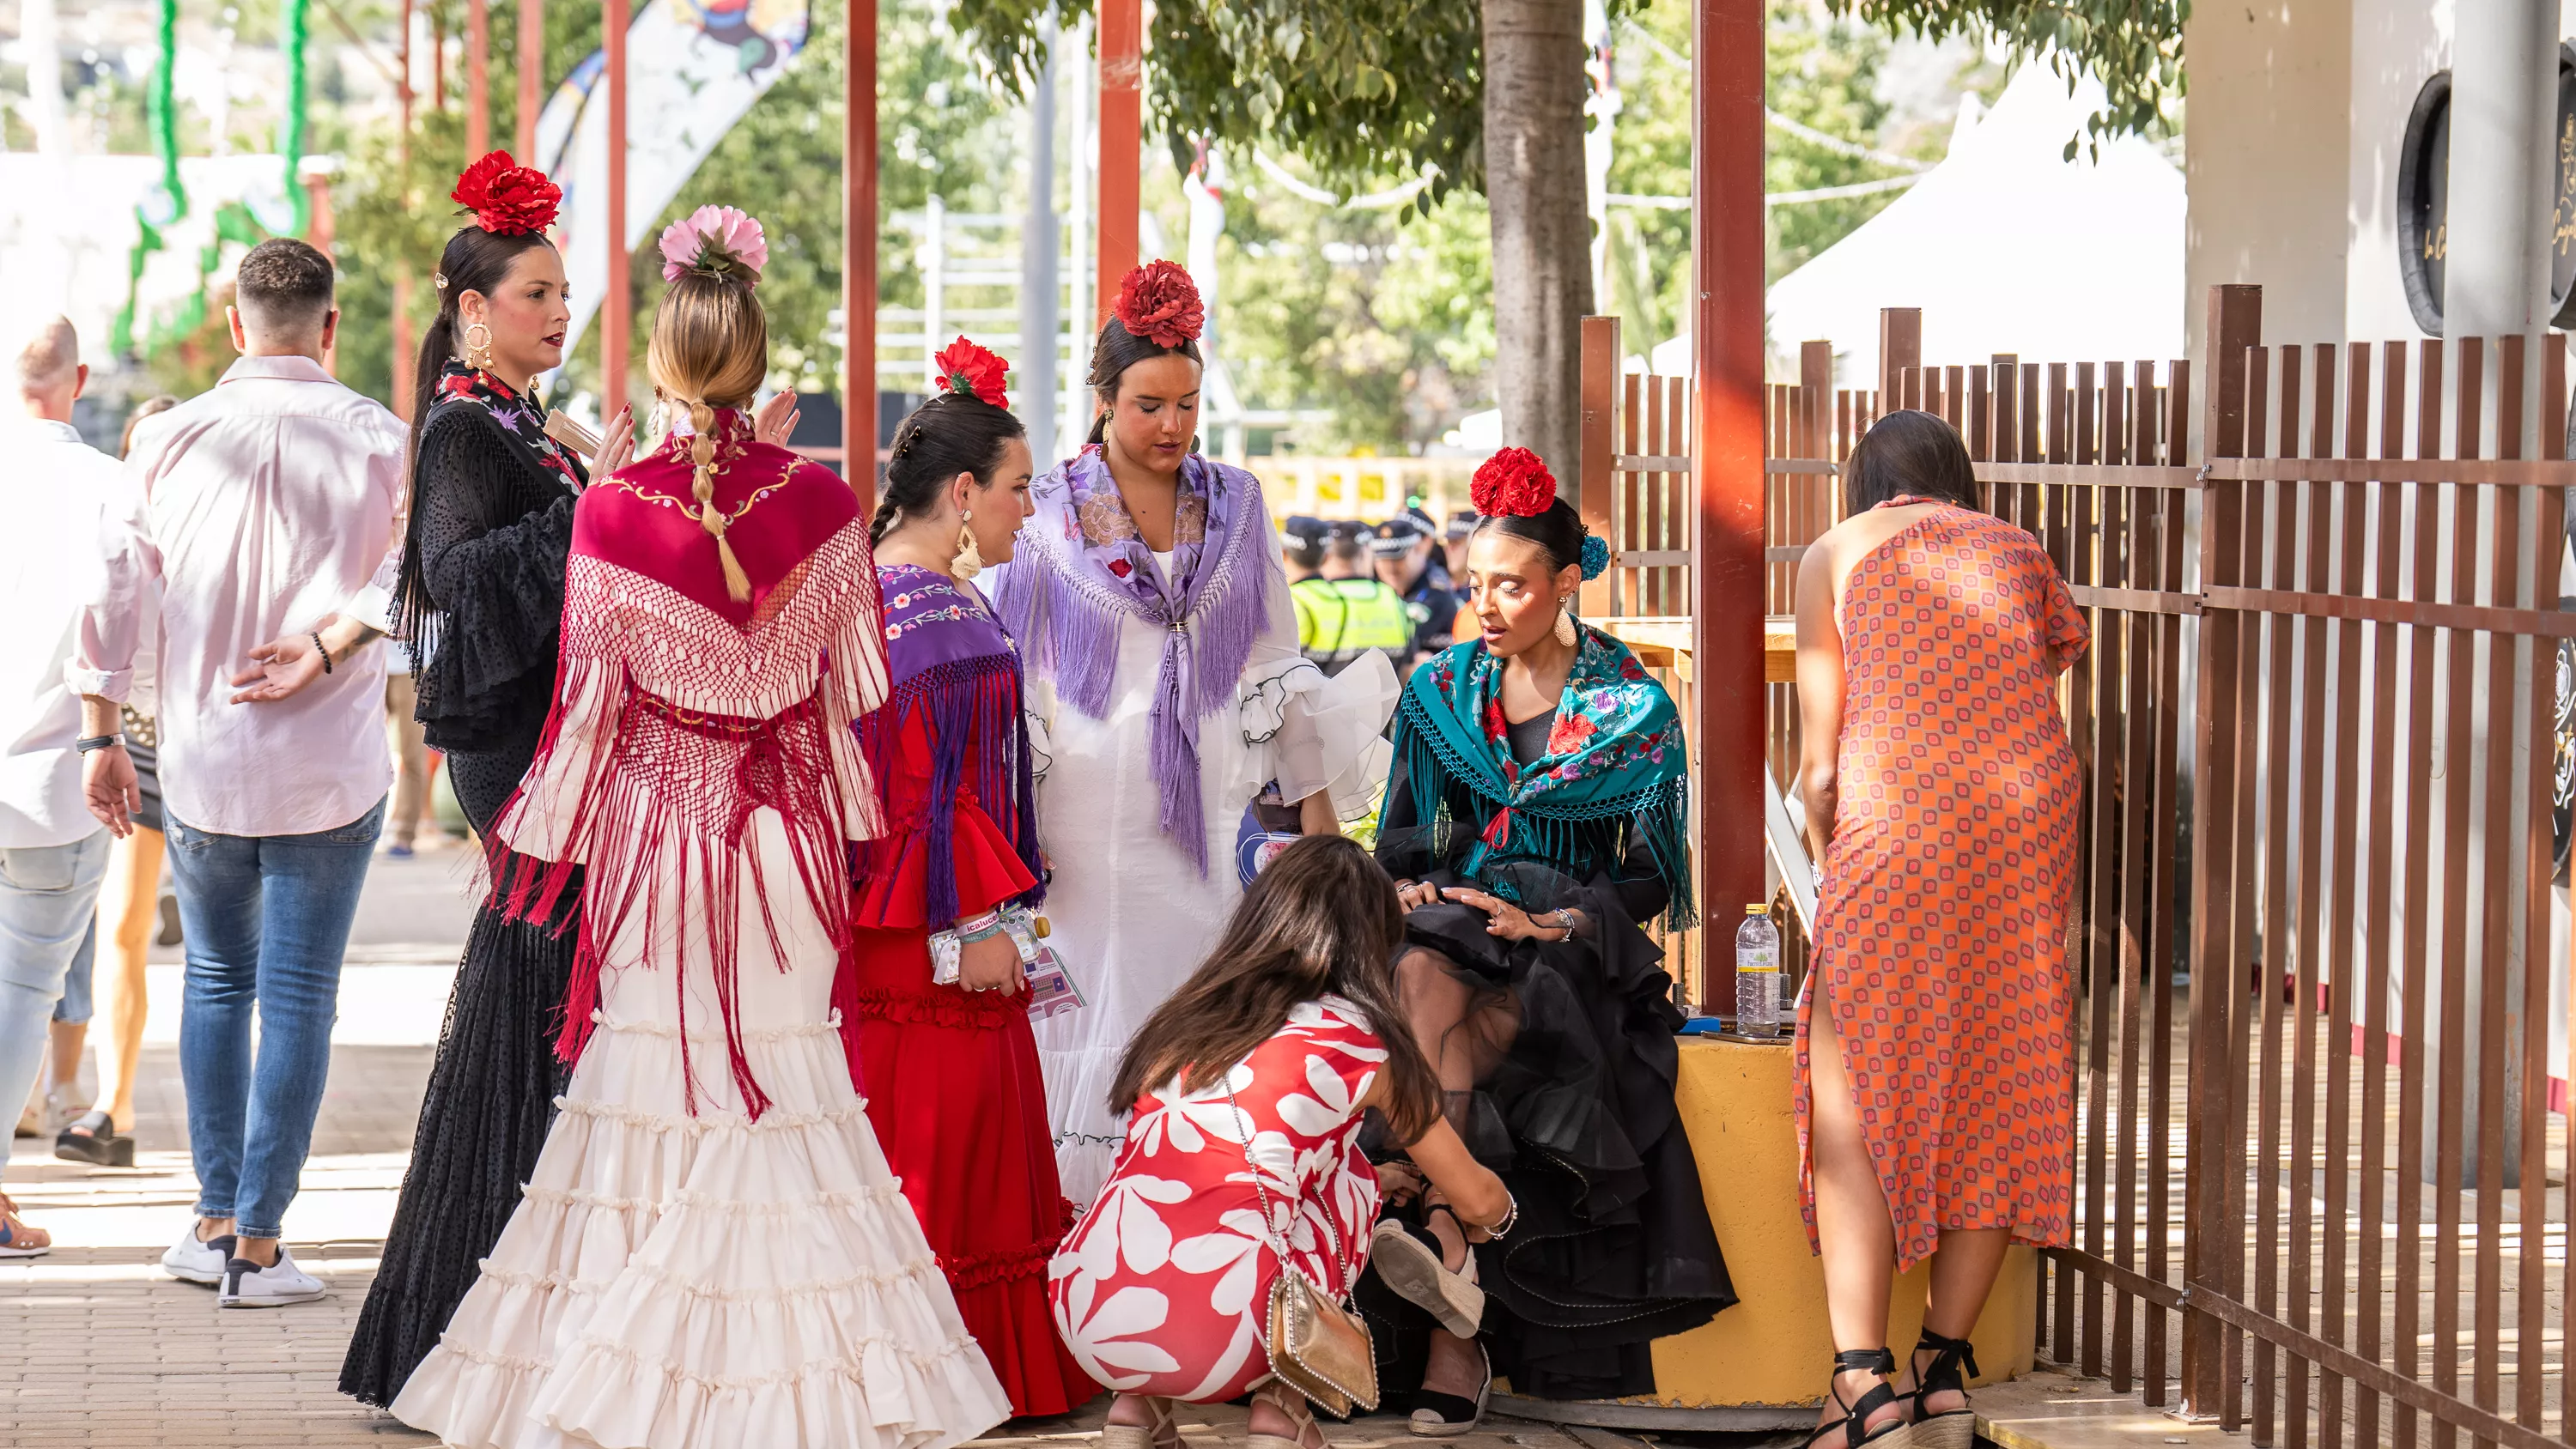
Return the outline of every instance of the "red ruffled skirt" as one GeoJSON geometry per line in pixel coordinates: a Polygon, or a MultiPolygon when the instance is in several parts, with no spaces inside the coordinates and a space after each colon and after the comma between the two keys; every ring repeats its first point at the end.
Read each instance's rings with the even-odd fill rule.
{"type": "MultiPolygon", "coordinates": [[[[933,986],[925,929],[860,929],[857,940],[862,1087],[872,1127],[948,1279],[964,1322],[982,1347],[1019,1417],[1065,1413],[1101,1392],[1057,1339],[1045,1289],[1047,1263],[1078,1214],[1060,1191],[1041,1071],[1023,997],[966,992],[955,986],[933,986]]],[[[1000,862],[971,860],[992,849],[985,832],[967,824],[956,832],[962,898],[974,899],[976,877],[1009,875],[1000,862]]],[[[983,823],[979,813],[961,810],[961,822],[983,823]]]]}

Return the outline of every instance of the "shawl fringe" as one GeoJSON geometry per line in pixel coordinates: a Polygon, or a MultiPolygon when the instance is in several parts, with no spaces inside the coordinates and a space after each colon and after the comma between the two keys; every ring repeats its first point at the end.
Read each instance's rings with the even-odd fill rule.
{"type": "MultiPolygon", "coordinates": [[[[924,922],[933,932],[951,927],[960,915],[954,853],[956,805],[964,791],[988,808],[1003,827],[1024,867],[1040,884],[1014,899],[1032,907],[1043,901],[1045,886],[1035,826],[1034,780],[1028,751],[1019,742],[1023,724],[1020,669],[1013,655],[995,654],[934,664],[895,684],[885,704],[861,720],[858,735],[873,777],[891,795],[904,721],[918,708],[931,741],[932,768],[917,810],[889,821],[895,832],[919,834],[927,853],[924,922]]],[[[902,842],[890,838],[886,848],[861,848],[856,878],[862,885],[896,861],[902,842]]]]}
{"type": "Polygon", "coordinates": [[[1636,791],[1580,802],[1512,803],[1493,795],[1480,782],[1484,774],[1460,756],[1446,737],[1428,725],[1421,699],[1409,690],[1396,716],[1395,749],[1404,764],[1416,819],[1432,824],[1437,850],[1444,853],[1464,826],[1449,815],[1449,791],[1458,790],[1492,813],[1488,824],[1459,867],[1460,874],[1488,885],[1499,895],[1517,902],[1516,887],[1496,866],[1520,859],[1554,865],[1582,879],[1616,871],[1632,839],[1644,842],[1671,892],[1664,918],[1671,929],[1688,930],[1700,923],[1690,884],[1688,842],[1689,800],[1687,775],[1678,775],[1636,791]]]}
{"type": "MultiPolygon", "coordinates": [[[[1160,828],[1205,876],[1208,866],[1198,735],[1202,719],[1237,706],[1240,675],[1267,621],[1265,560],[1257,556],[1262,498],[1257,478],[1216,473],[1209,484],[1234,489],[1229,524],[1214,556],[1200,558],[1205,578],[1171,583],[1184,594],[1179,619],[1159,619],[1127,596],[1088,576],[1081,553],[1087,548],[1068,498],[1072,487],[1069,470],[1089,462],[1080,456],[1051,473],[1051,504],[1022,531],[1020,549],[995,602],[1009,632],[1034,650],[1033,665],[1046,671],[1063,699],[1092,720],[1105,720],[1113,697],[1121,620],[1131,615],[1166,630],[1150,717],[1150,761],[1158,785],[1160,828]],[[1044,525],[1060,514],[1063,526],[1053,532],[1044,525]]],[[[1194,457],[1184,467],[1219,467],[1194,457]]]]}

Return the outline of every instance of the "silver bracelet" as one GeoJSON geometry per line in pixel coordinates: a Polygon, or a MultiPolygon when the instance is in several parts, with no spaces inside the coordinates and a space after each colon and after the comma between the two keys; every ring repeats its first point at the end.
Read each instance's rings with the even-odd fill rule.
{"type": "Polygon", "coordinates": [[[1498,1240],[1506,1236],[1517,1223],[1520,1210],[1515,1197],[1507,1191],[1507,1210],[1503,1219],[1493,1226],[1483,1229],[1489,1240],[1498,1240]]]}

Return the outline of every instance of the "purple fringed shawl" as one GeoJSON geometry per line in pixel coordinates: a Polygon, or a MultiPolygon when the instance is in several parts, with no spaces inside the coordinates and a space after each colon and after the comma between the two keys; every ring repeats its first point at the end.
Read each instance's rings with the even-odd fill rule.
{"type": "Polygon", "coordinates": [[[1269,621],[1268,560],[1260,556],[1262,496],[1255,476],[1192,454],[1183,464],[1171,579],[1164,580],[1122,500],[1099,445],[1092,445],[1035,481],[1035,514],[1023,528],[996,600],[1008,628],[1031,646],[1033,667],[1044,671],[1065,700],[1091,719],[1106,719],[1111,702],[1122,615],[1132,615],[1165,631],[1155,696],[1149,713],[1151,765],[1160,791],[1160,828],[1205,876],[1208,866],[1198,743],[1201,719],[1236,705],[1239,680],[1252,646],[1269,621]]]}
{"type": "MultiPolygon", "coordinates": [[[[859,722],[858,732],[874,777],[888,794],[890,834],[916,834],[926,854],[924,922],[931,931],[949,928],[958,917],[953,806],[963,787],[1006,834],[1024,867],[1042,883],[1017,899],[1023,905],[1036,906],[1045,895],[1035,820],[1032,759],[1023,724],[1021,664],[1013,640],[972,589],[915,564],[878,566],[891,688],[885,704],[859,722]],[[917,801],[895,800],[902,732],[917,707],[931,744],[932,772],[917,801]]],[[[861,878],[880,853],[861,848],[861,878]]]]}

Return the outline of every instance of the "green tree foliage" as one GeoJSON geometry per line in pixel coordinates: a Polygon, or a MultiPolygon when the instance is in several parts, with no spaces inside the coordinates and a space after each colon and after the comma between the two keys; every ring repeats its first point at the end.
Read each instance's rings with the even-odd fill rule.
{"type": "MultiPolygon", "coordinates": [[[[836,386],[840,349],[825,344],[829,314],[840,307],[845,0],[815,0],[808,46],[714,150],[661,216],[630,264],[631,376],[640,381],[652,313],[662,285],[652,237],[661,227],[706,203],[740,206],[763,221],[772,254],[759,294],[770,320],[774,386],[823,391],[836,386]]],[[[342,374],[354,387],[390,398],[391,278],[410,276],[415,337],[435,308],[426,278],[459,218],[445,197],[464,161],[463,77],[451,71],[449,104],[432,110],[424,98],[405,167],[390,126],[355,138],[339,197],[337,252],[343,268],[342,374]]],[[[975,59],[941,27],[931,0],[894,0],[880,14],[880,197],[883,216],[921,208],[934,190],[956,208],[999,209],[1012,155],[1011,117],[975,59]]],[[[505,147],[515,128],[514,7],[495,5],[491,72],[492,136],[505,147]]],[[[565,75],[599,45],[598,11],[557,6],[548,8],[548,74],[565,75]]],[[[921,283],[909,234],[889,220],[880,231],[880,300],[886,306],[920,305],[921,283]]],[[[598,330],[591,328],[567,368],[567,393],[598,384],[598,330]]]]}
{"type": "MultiPolygon", "coordinates": [[[[1228,202],[1220,317],[1224,348],[1244,395],[1262,404],[1333,411],[1330,428],[1298,430],[1301,447],[1420,446],[1438,439],[1461,414],[1494,405],[1487,372],[1495,353],[1486,203],[1472,192],[1400,223],[1395,212],[1331,210],[1289,194],[1251,166],[1239,166],[1228,202]]],[[[1768,31],[1769,103],[1784,115],[1849,144],[1937,162],[1947,133],[1936,129],[1899,139],[1876,89],[1889,42],[1875,31],[1794,0],[1777,0],[1768,31]]],[[[1615,74],[1623,95],[1608,189],[1615,194],[1683,198],[1691,187],[1690,12],[1686,0],[1648,0],[1614,30],[1615,74]]],[[[1611,291],[1601,304],[1626,319],[1626,343],[1639,352],[1686,329],[1691,280],[1689,212],[1617,206],[1609,211],[1611,291]]],[[[1793,270],[1896,199],[1892,192],[1777,208],[1771,215],[1771,277],[1793,270]]],[[[1778,193],[1832,187],[1903,174],[1901,170],[1774,129],[1767,140],[1767,189],[1778,193]]],[[[1181,235],[1177,208],[1165,228],[1181,235]]]]}
{"type": "Polygon", "coordinates": [[[1481,198],[1468,194],[1410,224],[1399,224],[1391,210],[1328,210],[1257,176],[1233,188],[1226,201],[1227,231],[1220,249],[1219,334],[1238,391],[1254,405],[1331,411],[1330,424],[1296,429],[1295,444],[1308,451],[1402,448],[1435,440],[1463,412],[1492,405],[1486,375],[1494,350],[1486,211],[1481,198]]]}
{"type": "MultiPolygon", "coordinates": [[[[1156,0],[1148,69],[1149,105],[1178,156],[1196,136],[1294,151],[1329,185],[1356,188],[1392,175],[1436,174],[1422,201],[1434,206],[1454,189],[1481,190],[1482,25],[1477,0],[1156,0]]],[[[2182,92],[2181,43],[2191,0],[1827,0],[1833,8],[1887,32],[2000,40],[2016,65],[2039,60],[2070,80],[2088,66],[2106,87],[2106,107],[2087,122],[2094,139],[2153,130],[2182,92]]],[[[1036,28],[1052,8],[1067,18],[1090,13],[1093,0],[958,0],[957,24],[1005,77],[1022,88],[1043,58],[1036,28]]],[[[1642,0],[1608,0],[1613,21],[1648,8],[1642,0]]],[[[1687,126],[1686,106],[1669,113],[1687,126]]]]}

